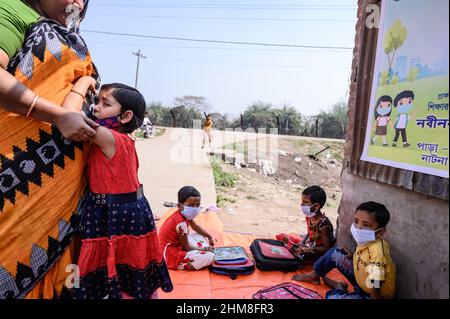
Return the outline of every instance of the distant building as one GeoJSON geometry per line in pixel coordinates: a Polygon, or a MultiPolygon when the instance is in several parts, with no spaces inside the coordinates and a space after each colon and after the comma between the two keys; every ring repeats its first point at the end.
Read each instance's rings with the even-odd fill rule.
{"type": "Polygon", "coordinates": [[[407,64],[408,57],[406,55],[398,57],[396,61],[395,72],[398,76],[400,80],[405,79],[408,73],[407,64]]]}
{"type": "Polygon", "coordinates": [[[410,67],[411,68],[416,67],[420,67],[421,63],[421,59],[419,58],[413,58],[412,60],[411,58],[410,67]]]}

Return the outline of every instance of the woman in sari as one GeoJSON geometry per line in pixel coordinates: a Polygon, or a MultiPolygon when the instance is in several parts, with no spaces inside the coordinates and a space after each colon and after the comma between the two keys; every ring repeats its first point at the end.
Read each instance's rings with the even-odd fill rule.
{"type": "Polygon", "coordinates": [[[83,39],[75,32],[66,27],[68,16],[65,9],[69,5],[77,5],[83,18],[89,0],[1,0],[0,5],[0,214],[0,298],[58,298],[63,296],[72,283],[71,276],[76,275],[76,268],[72,267],[75,251],[73,237],[78,224],[77,206],[85,185],[84,171],[88,146],[81,143],[95,134],[96,125],[78,110],[68,111],[59,107],[78,79],[84,76],[97,77],[89,52],[83,39]]]}

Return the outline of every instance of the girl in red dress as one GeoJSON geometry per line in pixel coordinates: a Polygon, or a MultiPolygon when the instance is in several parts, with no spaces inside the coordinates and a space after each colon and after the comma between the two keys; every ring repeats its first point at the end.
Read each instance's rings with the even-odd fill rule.
{"type": "MultiPolygon", "coordinates": [[[[138,178],[138,160],[134,141],[127,134],[138,128],[142,123],[146,105],[144,97],[135,89],[125,85],[115,83],[102,86],[100,91],[98,104],[94,107],[94,115],[100,125],[91,141],[92,147],[88,160],[88,176],[89,192],[83,200],[81,212],[81,234],[82,244],[78,263],[80,275],[79,287],[75,287],[75,296],[80,299],[117,298],[129,297],[139,299],[151,298],[159,287],[168,292],[173,289],[166,264],[159,250],[159,243],[153,215],[138,178]]],[[[83,102],[83,97],[88,89],[96,86],[93,78],[85,77],[79,80],[65,100],[64,106],[83,102]]]]}

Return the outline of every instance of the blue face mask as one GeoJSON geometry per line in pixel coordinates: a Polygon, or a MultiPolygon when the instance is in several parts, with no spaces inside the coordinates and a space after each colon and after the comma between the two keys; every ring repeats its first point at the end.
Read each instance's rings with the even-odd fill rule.
{"type": "Polygon", "coordinates": [[[391,112],[391,107],[378,107],[377,110],[377,114],[381,116],[385,116],[391,112]]]}
{"type": "Polygon", "coordinates": [[[109,129],[116,129],[121,126],[121,122],[117,119],[119,118],[112,116],[114,117],[111,117],[103,119],[96,119],[95,122],[101,126],[105,127],[109,129]]]}
{"type": "Polygon", "coordinates": [[[412,102],[411,104],[404,104],[400,106],[398,106],[398,112],[403,114],[407,114],[413,106],[412,102]]]}

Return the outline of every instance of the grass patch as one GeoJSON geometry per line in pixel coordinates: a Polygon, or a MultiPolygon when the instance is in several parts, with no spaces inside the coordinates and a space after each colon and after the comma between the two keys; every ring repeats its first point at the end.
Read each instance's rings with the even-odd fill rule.
{"type": "Polygon", "coordinates": [[[226,203],[233,203],[237,202],[235,200],[222,195],[218,195],[217,198],[217,206],[221,208],[223,208],[226,203]]]}
{"type": "Polygon", "coordinates": [[[250,195],[246,197],[248,200],[256,200],[256,197],[252,195],[250,195]]]}
{"type": "Polygon", "coordinates": [[[211,160],[211,164],[213,172],[216,187],[225,187],[229,188],[235,186],[238,180],[238,176],[234,174],[228,173],[223,171],[221,167],[217,162],[211,160]]]}

